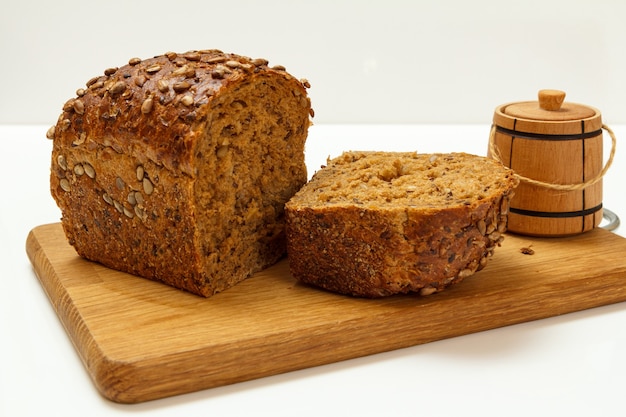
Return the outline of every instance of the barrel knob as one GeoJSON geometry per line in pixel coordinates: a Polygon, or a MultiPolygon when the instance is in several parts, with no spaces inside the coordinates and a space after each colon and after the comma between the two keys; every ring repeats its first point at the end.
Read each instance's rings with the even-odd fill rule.
{"type": "Polygon", "coordinates": [[[562,91],[556,90],[550,90],[546,89],[544,90],[540,90],[538,94],[539,101],[539,105],[541,109],[552,111],[559,111],[564,100],[566,93],[562,91]]]}

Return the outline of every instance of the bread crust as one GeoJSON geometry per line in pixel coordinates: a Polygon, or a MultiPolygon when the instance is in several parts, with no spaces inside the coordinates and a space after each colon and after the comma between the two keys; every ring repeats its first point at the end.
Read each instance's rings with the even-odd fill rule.
{"type": "Polygon", "coordinates": [[[177,171],[193,177],[195,173],[192,162],[194,145],[202,125],[209,122],[212,115],[211,101],[218,95],[233,88],[234,83],[250,82],[256,77],[280,77],[291,82],[290,86],[307,100],[305,87],[307,83],[297,81],[280,66],[272,68],[265,59],[254,60],[240,55],[224,53],[218,50],[190,51],[184,54],[170,53],[143,60],[132,59],[125,66],[105,70],[105,75],[94,77],[87,82],[87,88],[77,90],[77,97],[68,99],[54,129],[54,149],[73,147],[77,144],[93,148],[103,145],[109,147],[119,153],[137,155],[141,163],[150,160],[172,171],[177,171]],[[185,97],[191,97],[192,104],[186,104],[185,97]]]}
{"type": "Polygon", "coordinates": [[[56,125],[47,133],[53,144],[50,182],[52,195],[63,212],[62,223],[69,241],[81,256],[112,268],[159,281],[204,296],[210,296],[231,286],[282,257],[285,251],[283,205],[307,179],[303,147],[313,112],[306,91],[308,81],[295,79],[282,66],[270,67],[266,59],[253,59],[216,50],[166,54],[143,60],[134,58],[122,67],[107,69],[104,75],[93,78],[66,103],[56,125]],[[254,96],[259,103],[252,111],[245,101],[252,90],[265,88],[269,92],[254,96]],[[251,238],[244,242],[228,230],[244,229],[251,238]],[[233,170],[246,170],[239,176],[233,170]],[[280,100],[287,103],[278,108],[280,100]]]}
{"type": "MultiPolygon", "coordinates": [[[[443,207],[414,207],[402,204],[379,205],[365,201],[316,203],[307,198],[321,190],[320,184],[334,184],[333,178],[340,177],[342,172],[349,169],[349,163],[338,169],[335,161],[348,159],[345,154],[319,172],[286,206],[288,252],[291,271],[298,280],[330,291],[356,296],[374,298],[404,293],[417,292],[423,295],[429,295],[461,281],[485,267],[494,250],[502,241],[506,226],[509,199],[518,183],[511,171],[488,162],[483,166],[502,178],[501,186],[481,198],[475,198],[443,207]]],[[[396,153],[400,159],[407,155],[396,153]]],[[[390,155],[394,153],[376,153],[390,155]]]]}

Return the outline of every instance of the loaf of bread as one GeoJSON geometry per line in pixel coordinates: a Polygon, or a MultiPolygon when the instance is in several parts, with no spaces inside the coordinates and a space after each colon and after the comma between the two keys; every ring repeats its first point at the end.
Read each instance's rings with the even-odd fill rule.
{"type": "Polygon", "coordinates": [[[462,153],[434,154],[379,152],[346,152],[315,173],[312,179],[286,204],[287,242],[291,273],[300,281],[331,291],[349,295],[373,298],[413,292],[428,296],[468,277],[486,266],[487,259],[501,242],[506,229],[509,200],[518,182],[513,172],[494,160],[462,153]]]}
{"type": "Polygon", "coordinates": [[[53,142],[51,177],[51,193],[62,211],[62,224],[68,239],[82,257],[101,263],[111,268],[154,280],[207,297],[232,286],[259,270],[275,262],[285,254],[284,204],[308,180],[304,159],[304,146],[313,112],[307,95],[308,81],[295,79],[281,66],[270,67],[266,59],[253,59],[216,50],[166,54],[148,59],[133,58],[123,67],[107,69],[102,76],[93,78],[66,103],[56,125],[46,134],[53,142]]]}

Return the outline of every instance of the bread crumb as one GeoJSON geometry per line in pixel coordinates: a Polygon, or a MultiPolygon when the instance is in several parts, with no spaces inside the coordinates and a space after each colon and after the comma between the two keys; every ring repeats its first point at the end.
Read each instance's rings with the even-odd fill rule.
{"type": "Polygon", "coordinates": [[[531,247],[532,245],[527,246],[529,247],[523,247],[519,249],[520,253],[527,255],[534,255],[535,253],[535,252],[531,247]]]}

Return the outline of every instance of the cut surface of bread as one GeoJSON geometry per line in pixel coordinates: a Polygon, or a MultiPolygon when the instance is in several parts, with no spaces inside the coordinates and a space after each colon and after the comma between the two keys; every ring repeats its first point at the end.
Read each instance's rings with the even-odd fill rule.
{"type": "Polygon", "coordinates": [[[287,239],[290,267],[294,277],[305,283],[343,294],[373,298],[402,293],[418,292],[423,295],[431,294],[463,280],[486,266],[488,258],[501,242],[506,228],[509,200],[518,182],[513,172],[494,160],[464,153],[422,154],[407,152],[356,152],[348,152],[328,162],[286,205],[287,239]]]}
{"type": "Polygon", "coordinates": [[[104,76],[96,77],[67,102],[59,119],[48,135],[53,140],[51,192],[62,211],[62,223],[69,241],[81,256],[118,270],[155,280],[207,297],[232,286],[259,270],[274,263],[285,254],[284,203],[307,181],[304,148],[312,112],[306,92],[309,82],[295,79],[280,66],[270,67],[267,60],[249,58],[216,50],[170,53],[145,60],[131,59],[127,65],[107,70],[104,76]]]}

